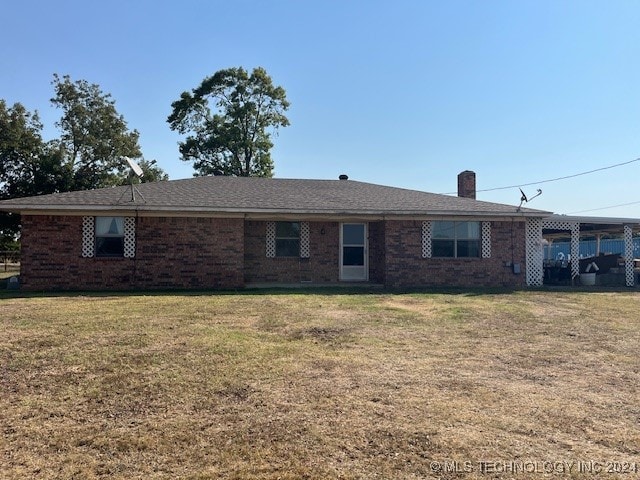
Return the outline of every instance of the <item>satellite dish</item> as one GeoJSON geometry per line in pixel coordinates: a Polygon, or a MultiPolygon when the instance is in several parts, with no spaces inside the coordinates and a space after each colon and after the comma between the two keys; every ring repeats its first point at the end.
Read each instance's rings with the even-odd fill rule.
{"type": "Polygon", "coordinates": [[[143,172],[141,168],[135,161],[128,157],[123,157],[127,162],[132,170],[139,178],[143,178],[143,172]]]}
{"type": "Polygon", "coordinates": [[[524,192],[523,192],[521,188],[520,187],[521,197],[521,203],[526,202],[528,202],[528,199],[524,192]]]}
{"type": "MultiPolygon", "coordinates": [[[[133,173],[139,178],[143,178],[143,171],[139,165],[135,161],[128,157],[121,157],[127,162],[133,173]]],[[[136,191],[142,199],[142,200],[146,202],[143,196],[134,184],[133,175],[129,174],[129,178],[131,189],[131,202],[136,202],[136,191]]],[[[119,202],[124,194],[127,191],[124,191],[120,198],[119,202]]]]}
{"type": "Polygon", "coordinates": [[[519,188],[521,195],[520,204],[517,209],[517,211],[520,211],[521,207],[522,207],[523,203],[526,203],[539,196],[543,193],[541,189],[537,189],[537,194],[530,198],[528,198],[521,188],[519,188]]]}

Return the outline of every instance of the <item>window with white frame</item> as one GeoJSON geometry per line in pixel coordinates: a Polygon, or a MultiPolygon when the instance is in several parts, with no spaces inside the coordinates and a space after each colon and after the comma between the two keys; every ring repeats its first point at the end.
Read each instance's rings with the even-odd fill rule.
{"type": "Polygon", "coordinates": [[[481,257],[481,235],[480,222],[440,221],[433,221],[431,227],[432,257],[452,257],[456,258],[477,257],[481,257]]]}
{"type": "Polygon", "coordinates": [[[95,253],[96,257],[124,257],[125,246],[124,217],[95,217],[95,253]]]}
{"type": "Polygon", "coordinates": [[[276,222],[275,235],[275,257],[300,257],[300,222],[276,222]]]}

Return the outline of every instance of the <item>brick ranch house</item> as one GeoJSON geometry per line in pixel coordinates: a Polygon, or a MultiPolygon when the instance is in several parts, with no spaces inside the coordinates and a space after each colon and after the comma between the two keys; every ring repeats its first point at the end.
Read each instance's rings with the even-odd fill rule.
{"type": "Polygon", "coordinates": [[[475,173],[467,171],[458,175],[459,197],[415,191],[348,180],[314,180],[243,178],[212,176],[56,194],[0,201],[0,210],[21,214],[21,288],[28,290],[233,289],[262,284],[297,285],[304,284],[327,285],[351,282],[366,282],[392,288],[436,286],[526,286],[527,257],[526,225],[531,220],[540,220],[550,213],[475,200],[475,173]]]}

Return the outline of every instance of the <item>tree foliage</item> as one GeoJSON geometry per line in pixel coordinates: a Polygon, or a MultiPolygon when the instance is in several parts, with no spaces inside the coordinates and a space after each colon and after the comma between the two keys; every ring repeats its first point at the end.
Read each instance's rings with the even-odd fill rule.
{"type": "Polygon", "coordinates": [[[0,197],[5,198],[12,198],[18,196],[36,195],[40,193],[50,193],[55,191],[57,185],[55,159],[55,154],[42,139],[42,125],[37,113],[28,112],[19,102],[9,108],[4,100],[0,100],[0,197]]]}
{"type": "Polygon", "coordinates": [[[134,183],[146,183],[151,182],[164,181],[169,179],[168,175],[158,166],[156,160],[148,160],[144,159],[137,162],[141,169],[143,173],[142,178],[135,177],[134,183]]]}
{"type": "MultiPolygon", "coordinates": [[[[115,102],[96,85],[82,80],[74,82],[67,76],[61,77],[54,75],[53,83],[55,95],[51,100],[52,104],[62,110],[62,116],[56,124],[61,130],[61,137],[45,142],[42,137],[43,126],[36,111],[32,113],[19,103],[9,107],[5,101],[0,99],[0,199],[4,199],[117,185],[128,183],[129,168],[123,160],[123,156],[136,157],[144,173],[143,182],[166,180],[167,176],[154,160],[144,160],[138,144],[138,131],[129,131],[123,117],[115,110],[115,102]]],[[[14,240],[19,230],[19,215],[0,214],[0,246],[14,240]]]]}
{"type": "Polygon", "coordinates": [[[255,68],[250,74],[241,67],[221,70],[203,80],[201,84],[190,92],[182,92],[180,99],[172,103],[172,112],[167,120],[172,129],[188,137],[178,145],[183,161],[192,161],[197,175],[218,173],[235,176],[272,176],[273,166],[270,151],[273,146],[271,135],[280,127],[289,126],[285,113],[289,106],[284,88],[274,85],[271,78],[262,67],[255,68]]]}
{"type": "Polygon", "coordinates": [[[125,156],[136,158],[142,155],[138,142],[139,134],[136,130],[129,131],[123,116],[116,111],[115,103],[110,94],[103,93],[98,85],[89,83],[84,80],[72,81],[69,76],[54,75],[53,83],[55,95],[51,100],[54,106],[62,110],[62,117],[55,125],[62,131],[59,141],[64,166],[73,177],[74,189],[87,189],[120,184],[126,169],[121,157],[125,156]]]}
{"type": "MultiPolygon", "coordinates": [[[[0,100],[0,199],[51,193],[68,189],[70,180],[61,167],[59,152],[50,144],[43,141],[41,133],[43,127],[37,114],[28,111],[19,102],[9,107],[4,100],[0,100]]],[[[0,214],[0,247],[4,247],[14,239],[19,230],[19,215],[0,214]]]]}

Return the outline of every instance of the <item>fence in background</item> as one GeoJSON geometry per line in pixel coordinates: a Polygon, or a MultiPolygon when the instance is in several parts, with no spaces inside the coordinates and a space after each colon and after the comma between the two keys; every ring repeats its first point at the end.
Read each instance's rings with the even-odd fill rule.
{"type": "MultiPolygon", "coordinates": [[[[620,254],[624,255],[624,239],[602,239],[600,242],[600,252],[596,252],[596,240],[580,241],[579,254],[581,259],[595,256],[600,253],[611,254],[620,254]]],[[[553,242],[551,246],[545,245],[544,250],[545,259],[554,260],[561,256],[565,258],[570,254],[570,242],[553,242]]],[[[634,258],[640,258],[640,237],[633,238],[634,254],[634,258]]]]}
{"type": "Polygon", "coordinates": [[[20,251],[0,251],[0,266],[5,272],[11,270],[18,270],[20,266],[20,251]]]}

